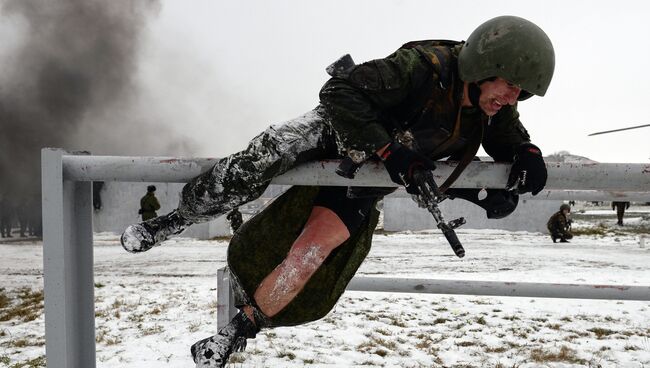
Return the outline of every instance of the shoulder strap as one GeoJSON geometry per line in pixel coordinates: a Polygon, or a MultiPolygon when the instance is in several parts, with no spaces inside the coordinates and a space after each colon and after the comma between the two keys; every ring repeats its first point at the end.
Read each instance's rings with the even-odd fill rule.
{"type": "Polygon", "coordinates": [[[477,152],[479,147],[482,140],[484,129],[484,125],[485,124],[481,123],[480,128],[472,137],[463,155],[455,168],[451,174],[439,188],[444,193],[456,180],[461,174],[467,166],[474,158],[477,152]]]}

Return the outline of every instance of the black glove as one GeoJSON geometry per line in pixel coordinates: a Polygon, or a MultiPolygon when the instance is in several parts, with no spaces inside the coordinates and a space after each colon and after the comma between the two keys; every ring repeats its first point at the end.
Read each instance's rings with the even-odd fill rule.
{"type": "Polygon", "coordinates": [[[530,143],[525,143],[517,147],[515,154],[515,160],[512,166],[506,189],[513,191],[518,194],[530,192],[534,195],[538,194],[545,186],[547,179],[547,170],[540,149],[536,146],[530,143]]]}
{"type": "Polygon", "coordinates": [[[511,214],[516,208],[518,204],[518,195],[504,189],[487,189],[485,198],[480,200],[479,195],[480,189],[458,188],[450,188],[445,191],[445,194],[451,199],[461,198],[476,204],[486,210],[487,219],[501,219],[511,214]]]}
{"type": "Polygon", "coordinates": [[[399,185],[403,185],[408,193],[413,194],[420,194],[419,188],[413,181],[413,174],[415,170],[434,170],[436,166],[430,159],[397,143],[391,143],[382,153],[381,158],[384,162],[385,167],[389,174],[392,181],[399,185]]]}

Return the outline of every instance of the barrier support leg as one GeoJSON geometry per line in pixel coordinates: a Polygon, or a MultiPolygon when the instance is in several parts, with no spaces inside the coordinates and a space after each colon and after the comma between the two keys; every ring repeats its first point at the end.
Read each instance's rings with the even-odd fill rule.
{"type": "Polygon", "coordinates": [[[218,269],[217,274],[218,281],[217,286],[217,329],[220,329],[226,325],[227,325],[237,312],[237,308],[235,306],[235,299],[230,282],[230,274],[228,268],[226,267],[218,269]]]}
{"type": "Polygon", "coordinates": [[[43,252],[46,353],[47,368],[94,368],[96,364],[94,305],[92,210],[92,197],[91,182],[63,181],[62,158],[67,152],[55,149],[42,149],[43,252]]]}

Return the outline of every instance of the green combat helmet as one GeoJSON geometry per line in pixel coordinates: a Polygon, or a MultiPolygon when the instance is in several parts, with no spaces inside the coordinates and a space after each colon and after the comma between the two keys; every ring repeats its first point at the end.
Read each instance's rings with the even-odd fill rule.
{"type": "Polygon", "coordinates": [[[562,204],[560,207],[560,211],[568,210],[571,211],[571,208],[569,204],[562,204]]]}
{"type": "Polygon", "coordinates": [[[461,50],[459,57],[459,66],[460,78],[466,82],[475,82],[494,77],[500,77],[518,86],[523,90],[519,99],[525,99],[532,94],[544,96],[553,76],[555,61],[554,49],[550,40],[543,30],[533,23],[525,19],[514,16],[501,16],[489,20],[479,26],[469,37],[461,50]]]}

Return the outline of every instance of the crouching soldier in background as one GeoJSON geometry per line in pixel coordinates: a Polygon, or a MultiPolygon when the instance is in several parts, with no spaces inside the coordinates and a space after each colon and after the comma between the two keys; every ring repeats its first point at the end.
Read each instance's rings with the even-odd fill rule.
{"type": "Polygon", "coordinates": [[[162,207],[155,195],[156,187],[153,185],[149,185],[147,188],[147,194],[141,198],[140,203],[140,207],[139,214],[141,214],[143,221],[149,220],[158,216],[156,212],[158,210],[162,207]]]}
{"type": "Polygon", "coordinates": [[[550,217],[547,223],[547,227],[551,235],[551,237],[554,243],[559,239],[561,243],[568,243],[568,239],[572,239],[573,235],[570,231],[571,224],[571,220],[567,217],[570,212],[570,206],[567,204],[563,204],[560,206],[560,210],[550,217]]]}

